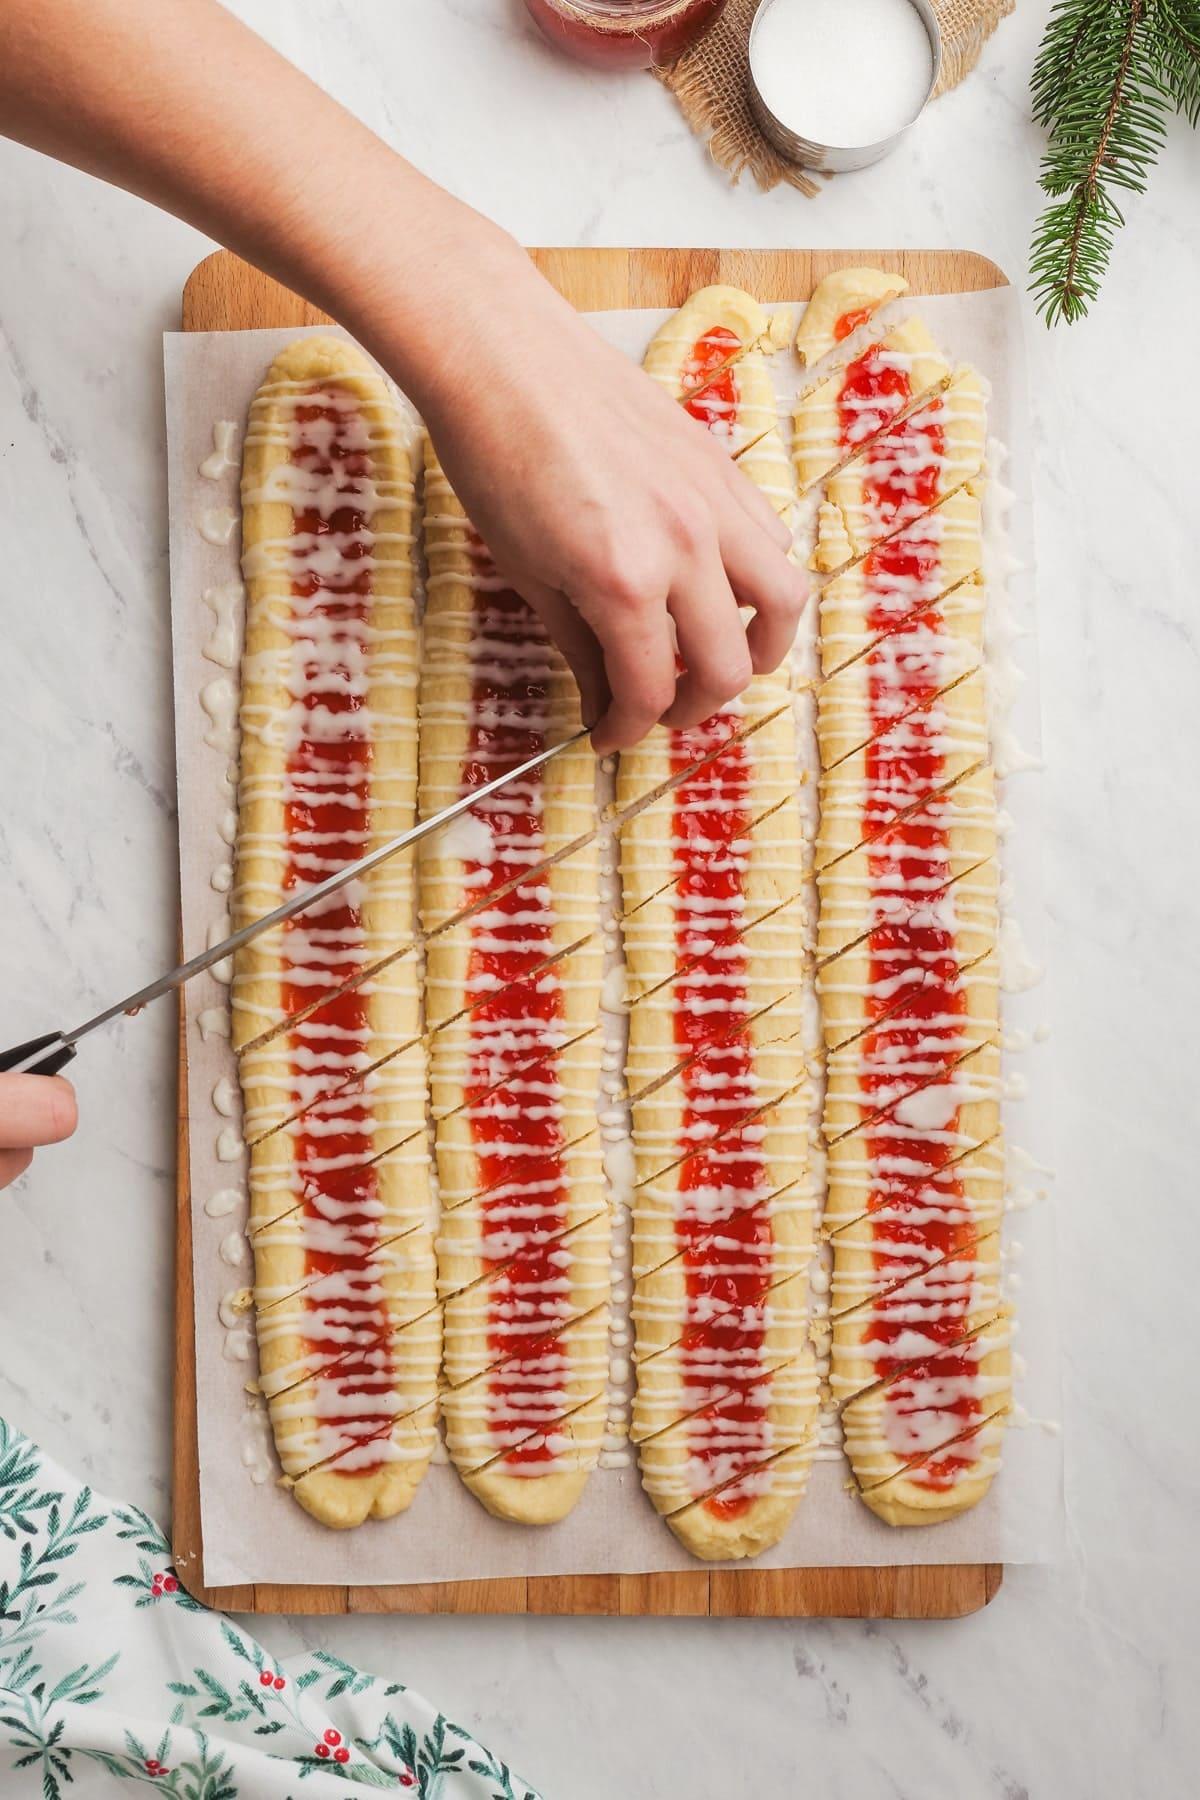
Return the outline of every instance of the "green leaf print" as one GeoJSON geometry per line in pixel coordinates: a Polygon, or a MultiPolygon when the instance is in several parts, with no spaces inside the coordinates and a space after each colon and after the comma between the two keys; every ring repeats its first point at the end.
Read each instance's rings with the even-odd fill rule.
{"type": "Polygon", "coordinates": [[[98,1501],[0,1418],[0,1795],[9,1800],[73,1800],[84,1768],[103,1769],[112,1779],[179,1800],[252,1800],[261,1791],[264,1759],[283,1772],[287,1787],[323,1800],[381,1790],[426,1800],[538,1800],[468,1734],[396,1682],[385,1682],[322,1650],[290,1667],[278,1664],[249,1634],[204,1608],[181,1587],[163,1532],[139,1508],[98,1501]]]}

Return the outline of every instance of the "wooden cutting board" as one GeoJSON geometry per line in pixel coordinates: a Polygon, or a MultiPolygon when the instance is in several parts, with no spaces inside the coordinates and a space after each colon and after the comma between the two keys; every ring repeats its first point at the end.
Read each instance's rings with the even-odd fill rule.
{"type": "MultiPolygon", "coordinates": [[[[986,1606],[1001,1585],[1003,1566],[986,1564],[857,1568],[696,1570],[679,1573],[516,1578],[378,1587],[257,1584],[208,1589],[203,1586],[197,1437],[191,1215],[187,1149],[186,1044],[180,1031],[174,1483],[174,1554],[180,1576],[191,1593],[213,1607],[242,1612],[325,1614],[365,1612],[948,1618],[966,1615],[986,1606]]],[[[581,310],[679,306],[696,288],[717,282],[743,286],[764,302],[807,299],[824,275],[851,262],[902,273],[914,294],[978,291],[1007,284],[1003,272],[987,258],[968,251],[605,249],[545,248],[530,252],[539,269],[581,310]]],[[[190,276],[183,293],[182,329],[200,331],[295,327],[327,323],[327,315],[223,250],[205,259],[190,276]]]]}

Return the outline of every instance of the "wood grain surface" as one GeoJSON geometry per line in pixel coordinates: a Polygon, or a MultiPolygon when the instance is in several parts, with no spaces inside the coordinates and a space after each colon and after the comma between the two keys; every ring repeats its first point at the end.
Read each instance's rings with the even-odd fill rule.
{"type": "MultiPolygon", "coordinates": [[[[263,1583],[208,1589],[203,1584],[196,1404],[196,1372],[186,1066],[181,1014],[179,1071],[174,1487],[173,1530],[176,1567],[188,1591],[211,1606],[233,1611],[295,1614],[390,1613],[496,1613],[697,1616],[953,1618],[976,1612],[993,1598],[1004,1574],[1000,1564],[853,1568],[697,1570],[663,1574],[538,1577],[384,1586],[324,1586],[263,1583]]],[[[698,287],[716,282],[743,286],[764,301],[805,300],[825,274],[848,263],[865,263],[904,275],[913,294],[980,291],[1007,283],[997,265],[974,252],[950,250],[748,250],[544,248],[529,252],[540,270],[582,311],[679,305],[698,287]]],[[[207,257],[192,273],[183,291],[182,328],[199,331],[294,327],[327,323],[327,315],[225,250],[207,257]]],[[[403,1531],[403,1518],[381,1528],[403,1531]]]]}

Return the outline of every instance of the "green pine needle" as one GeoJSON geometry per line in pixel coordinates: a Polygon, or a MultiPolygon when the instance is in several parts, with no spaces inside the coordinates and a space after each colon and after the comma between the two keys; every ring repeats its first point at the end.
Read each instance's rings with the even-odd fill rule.
{"type": "Polygon", "coordinates": [[[1200,118],[1200,0],[1057,0],[1039,51],[1031,83],[1034,118],[1049,132],[1039,180],[1050,201],[1036,227],[1031,250],[1032,289],[1047,324],[1080,319],[1097,296],[1123,216],[1116,196],[1121,190],[1141,195],[1164,142],[1171,113],[1179,111],[1194,125],[1200,118]]]}

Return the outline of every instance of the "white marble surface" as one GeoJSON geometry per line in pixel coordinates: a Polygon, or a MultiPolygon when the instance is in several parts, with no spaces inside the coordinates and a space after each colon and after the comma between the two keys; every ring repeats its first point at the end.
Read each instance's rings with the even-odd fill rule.
{"type": "MultiPolygon", "coordinates": [[[[1048,875],[1052,923],[1069,1509],[1068,1554],[1061,1567],[1012,1571],[990,1610],[964,1624],[381,1620],[266,1625],[277,1648],[318,1641],[422,1688],[508,1756],[554,1800],[776,1795],[812,1780],[833,1800],[1009,1800],[1184,1793],[1197,1751],[1195,1357],[1186,1353],[1200,1225],[1189,1178],[1200,968],[1184,947],[1196,906],[1197,635],[1191,601],[1196,532],[1193,416],[1200,384],[1190,312],[1200,283],[1199,141],[1177,127],[1147,200],[1134,202],[1098,312],[1074,331],[1030,329],[1039,462],[1043,685],[1050,761],[1048,875]]],[[[0,143],[0,515],[3,519],[0,879],[5,929],[3,1041],[76,1017],[167,963],[174,948],[175,882],[160,331],[176,322],[180,283],[208,246],[188,229],[29,153],[0,143]]],[[[644,76],[602,81],[554,59],[524,29],[516,0],[295,0],[286,8],[242,0],[241,11],[395,144],[528,242],[972,245],[1020,278],[1038,195],[1025,85],[1046,4],[1023,0],[964,89],[942,100],[889,165],[833,183],[818,200],[731,190],[696,147],[665,94],[644,76]]],[[[77,1066],[83,1129],[0,1201],[0,1409],[91,1480],[165,1514],[169,1500],[174,1052],[166,1007],[91,1045],[77,1066]]]]}

